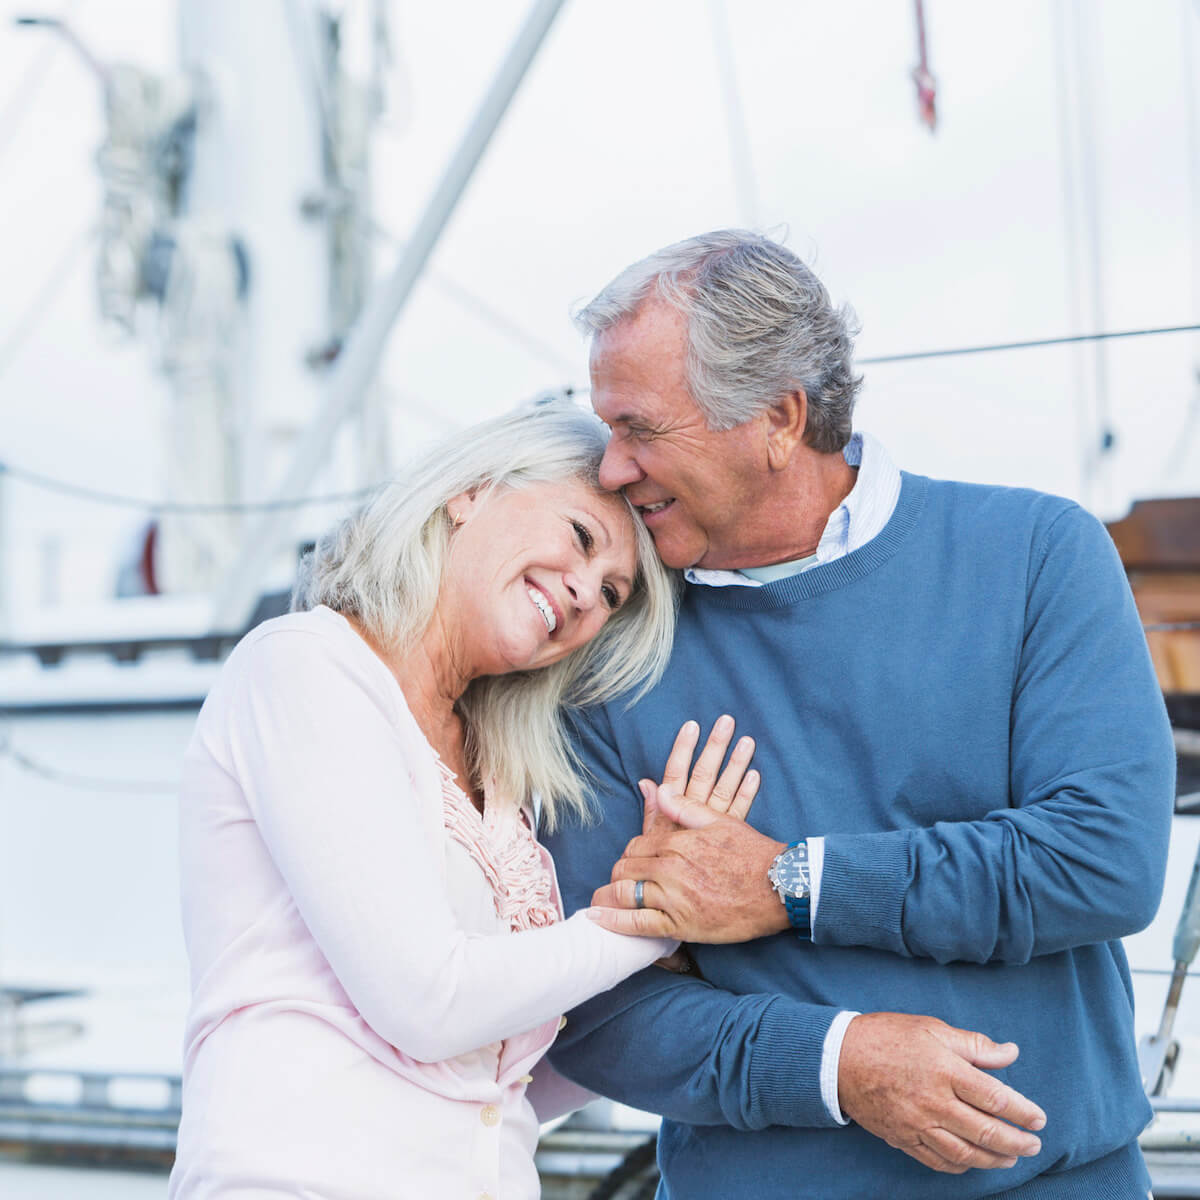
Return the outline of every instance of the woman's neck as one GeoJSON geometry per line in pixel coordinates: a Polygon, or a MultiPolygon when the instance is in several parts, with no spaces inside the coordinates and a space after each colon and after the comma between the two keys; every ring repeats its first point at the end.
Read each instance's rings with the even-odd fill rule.
{"type": "Polygon", "coordinates": [[[347,616],[350,625],[389,670],[399,684],[409,710],[422,732],[446,765],[454,772],[463,791],[482,809],[482,799],[468,769],[465,742],[465,729],[455,704],[470,682],[469,676],[457,668],[451,642],[436,617],[416,644],[403,654],[390,651],[371,635],[355,617],[347,616]]]}

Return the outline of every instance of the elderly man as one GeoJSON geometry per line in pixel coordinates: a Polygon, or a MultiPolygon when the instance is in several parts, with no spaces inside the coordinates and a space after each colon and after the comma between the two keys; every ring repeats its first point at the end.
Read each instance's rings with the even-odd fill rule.
{"type": "Polygon", "coordinates": [[[552,1060],[568,1077],[664,1117],[659,1153],[666,1198],[810,1197],[1144,1197],[1150,1183],[1135,1140],[1151,1114],[1138,1080],[1127,966],[1118,940],[1149,922],[1160,897],[1172,803],[1173,751],[1162,702],[1121,566],[1103,527],[1072,502],[1028,491],[939,481],[898,471],[879,443],[850,429],[856,390],[849,325],[810,270],[778,243],[729,230],[676,244],[625,270],[580,314],[592,337],[592,404],[613,431],[600,480],[637,504],[666,564],[687,570],[677,641],[665,679],[640,703],[616,702],[578,716],[578,748],[594,779],[601,822],[550,839],[567,907],[609,905],[613,928],[666,930],[692,943],[697,976],[650,969],[571,1013],[552,1060]],[[683,717],[710,723],[726,712],[757,738],[762,790],[745,825],[663,793],[644,828],[638,781],[658,775],[683,717]]]}

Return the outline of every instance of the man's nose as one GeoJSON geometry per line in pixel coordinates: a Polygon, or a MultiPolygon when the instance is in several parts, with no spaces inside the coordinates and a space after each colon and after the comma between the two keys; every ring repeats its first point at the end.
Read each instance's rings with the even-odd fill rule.
{"type": "Polygon", "coordinates": [[[616,491],[643,478],[644,474],[638,466],[633,456],[618,444],[618,439],[614,436],[608,443],[599,468],[599,481],[602,488],[608,491],[616,491]]]}

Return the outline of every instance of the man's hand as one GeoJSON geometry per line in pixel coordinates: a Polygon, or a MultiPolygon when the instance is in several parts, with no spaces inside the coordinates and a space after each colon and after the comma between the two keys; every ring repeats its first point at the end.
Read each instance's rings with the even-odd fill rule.
{"type": "Polygon", "coordinates": [[[1019,1056],[1014,1043],[997,1044],[982,1034],[956,1028],[932,1017],[885,1012],[860,1015],[849,1022],[841,1050],[838,1074],[839,1103],[844,1115],[891,1145],[937,1171],[959,1174],[972,1167],[999,1168],[1012,1167],[1019,1157],[1039,1154],[1041,1141],[1027,1130],[1039,1130],[1045,1126],[1046,1114],[1029,1100],[984,1071],[1006,1067],[1019,1056]]]}
{"type": "Polygon", "coordinates": [[[612,871],[612,882],[594,893],[590,915],[599,925],[617,932],[668,937],[695,943],[741,942],[789,928],[786,909],[766,878],[770,864],[786,846],[757,832],[742,820],[720,813],[703,801],[680,799],[668,784],[656,789],[643,780],[648,809],[654,807],[659,815],[647,822],[648,832],[632,840],[612,871]],[[643,909],[634,907],[637,882],[643,882],[643,909]]]}

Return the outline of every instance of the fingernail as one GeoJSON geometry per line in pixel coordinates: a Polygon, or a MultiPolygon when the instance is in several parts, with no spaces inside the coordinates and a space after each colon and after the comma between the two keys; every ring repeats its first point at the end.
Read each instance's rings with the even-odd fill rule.
{"type": "Polygon", "coordinates": [[[731,727],[734,723],[733,719],[730,715],[726,714],[718,718],[715,727],[723,731],[731,727]]]}
{"type": "Polygon", "coordinates": [[[644,800],[649,800],[651,781],[643,779],[638,781],[638,786],[644,800]]]}
{"type": "Polygon", "coordinates": [[[1024,1157],[1032,1157],[1040,1154],[1042,1148],[1040,1140],[1038,1140],[1035,1148],[1029,1149],[1022,1152],[1024,1157]]]}
{"type": "Polygon", "coordinates": [[[1046,1119],[1044,1115],[1034,1119],[1030,1124],[1030,1128],[1034,1130],[1039,1131],[1045,1127],[1046,1123],[1046,1119]]]}

